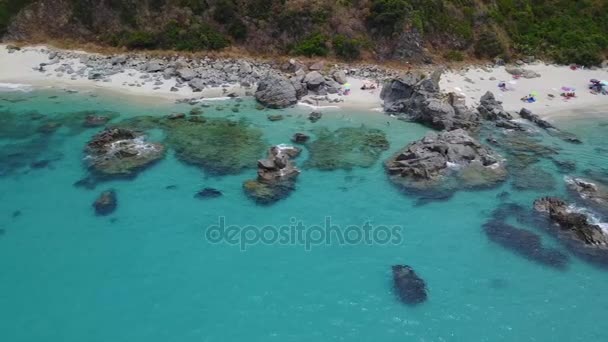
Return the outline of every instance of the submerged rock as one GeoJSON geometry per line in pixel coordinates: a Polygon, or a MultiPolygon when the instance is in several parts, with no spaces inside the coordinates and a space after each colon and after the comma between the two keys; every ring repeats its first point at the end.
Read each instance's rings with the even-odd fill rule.
{"type": "Polygon", "coordinates": [[[392,268],[394,288],[397,295],[402,302],[409,305],[417,305],[427,300],[427,292],[426,285],[423,279],[419,277],[413,269],[413,268],[407,265],[394,265],[392,268]]]}
{"type": "Polygon", "coordinates": [[[537,212],[545,214],[551,224],[547,224],[546,228],[571,250],[584,259],[600,265],[604,267],[608,267],[608,236],[600,225],[593,223],[588,215],[582,211],[574,207],[569,205],[561,199],[550,197],[537,199],[534,203],[534,208],[537,212]]]}
{"type": "Polygon", "coordinates": [[[258,161],[258,179],[246,181],[243,186],[246,195],[259,204],[266,205],[272,204],[288,196],[295,188],[296,179],[300,172],[293,163],[292,159],[297,157],[301,151],[299,148],[285,145],[279,145],[271,148],[267,158],[258,161]]]}
{"type": "Polygon", "coordinates": [[[221,191],[214,188],[205,188],[196,193],[194,197],[200,199],[207,199],[220,197],[224,194],[221,191]]]}
{"type": "Polygon", "coordinates": [[[165,147],[158,143],[149,143],[144,140],[145,136],[138,132],[132,130],[120,128],[113,128],[111,129],[106,129],[93,137],[86,147],[85,151],[87,154],[86,160],[91,170],[97,175],[103,177],[126,176],[134,176],[137,172],[164,157],[165,147]]]}
{"type": "Polygon", "coordinates": [[[307,142],[310,138],[309,136],[303,133],[295,133],[292,138],[291,141],[298,144],[302,144],[307,142]]]}
{"type": "Polygon", "coordinates": [[[322,114],[323,113],[314,111],[310,113],[308,118],[310,122],[314,123],[318,121],[322,118],[322,114]]]}
{"type": "Polygon", "coordinates": [[[309,159],[305,162],[305,167],[310,168],[316,168],[322,170],[349,169],[356,167],[370,167],[377,161],[381,154],[389,148],[389,143],[384,132],[377,129],[373,129],[362,126],[360,127],[344,127],[332,132],[324,128],[318,129],[316,132],[317,139],[307,144],[309,152],[309,159]]]}
{"type": "Polygon", "coordinates": [[[399,113],[404,118],[424,124],[433,128],[450,130],[458,128],[471,129],[476,128],[481,122],[479,115],[465,106],[463,97],[453,93],[446,95],[440,92],[439,81],[442,70],[437,70],[430,77],[409,73],[400,78],[396,78],[388,82],[382,89],[381,97],[384,102],[384,111],[394,113],[399,113]]]}
{"type": "Polygon", "coordinates": [[[96,214],[102,216],[108,215],[112,213],[116,210],[117,206],[117,199],[116,194],[114,190],[106,190],[100,194],[93,204],[96,214]]]}
{"type": "Polygon", "coordinates": [[[85,118],[84,124],[82,124],[86,127],[96,127],[103,126],[109,122],[111,118],[109,116],[95,115],[87,115],[85,118]]]}
{"type": "Polygon", "coordinates": [[[167,144],[175,150],[177,158],[181,161],[201,167],[206,171],[212,174],[237,174],[246,168],[253,167],[263,152],[265,144],[262,138],[262,132],[258,129],[252,127],[245,121],[232,121],[227,119],[209,118],[204,122],[181,120],[174,120],[163,126],[167,134],[167,144]]]}
{"type": "Polygon", "coordinates": [[[279,121],[280,121],[284,119],[283,115],[278,114],[276,115],[267,115],[267,119],[272,122],[279,121]]]}
{"type": "Polygon", "coordinates": [[[422,139],[409,144],[406,148],[396,154],[386,162],[386,168],[390,178],[394,183],[407,190],[441,189],[455,190],[459,188],[480,188],[489,187],[505,180],[507,173],[502,157],[490,149],[480,144],[461,129],[448,132],[430,133],[422,139]]]}

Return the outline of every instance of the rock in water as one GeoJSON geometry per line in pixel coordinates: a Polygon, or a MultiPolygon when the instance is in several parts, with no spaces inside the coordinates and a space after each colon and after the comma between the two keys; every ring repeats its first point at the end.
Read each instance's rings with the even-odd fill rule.
{"type": "Polygon", "coordinates": [[[427,292],[426,285],[423,279],[420,278],[410,266],[404,265],[394,265],[392,268],[394,288],[398,296],[403,303],[410,305],[417,305],[427,300],[427,292]]]}
{"type": "Polygon", "coordinates": [[[489,91],[480,98],[480,104],[477,109],[484,119],[492,121],[507,120],[511,120],[513,117],[507,112],[503,109],[502,102],[496,100],[494,94],[489,91]]]}
{"type": "Polygon", "coordinates": [[[100,195],[96,200],[93,205],[94,208],[97,215],[103,216],[108,215],[115,211],[117,206],[117,201],[116,194],[114,190],[106,190],[100,194],[100,195]]]}
{"type": "Polygon", "coordinates": [[[213,188],[205,188],[195,194],[195,198],[201,199],[205,199],[221,197],[223,195],[221,191],[213,188]]]}
{"type": "Polygon", "coordinates": [[[608,267],[608,236],[601,227],[597,224],[592,223],[588,215],[582,211],[569,205],[561,199],[552,197],[538,198],[534,203],[534,209],[538,212],[547,215],[551,223],[546,227],[557,236],[557,238],[576,254],[589,261],[600,265],[604,267],[608,267]]]}
{"type": "Polygon", "coordinates": [[[519,114],[522,118],[527,120],[533,123],[540,128],[545,129],[548,133],[561,139],[567,142],[575,144],[580,144],[583,142],[573,134],[566,132],[560,130],[547,121],[540,118],[538,115],[534,114],[528,109],[522,108],[519,114]]]}
{"type": "Polygon", "coordinates": [[[246,181],[243,186],[246,194],[259,204],[266,205],[272,204],[288,196],[295,188],[296,179],[300,172],[295,166],[291,159],[297,157],[301,151],[299,148],[285,145],[278,145],[271,148],[267,158],[258,161],[258,179],[246,181]]]}
{"type": "Polygon", "coordinates": [[[442,70],[437,70],[430,77],[409,73],[402,77],[391,80],[382,88],[381,97],[384,102],[384,110],[388,112],[397,113],[410,120],[424,124],[433,128],[450,130],[458,128],[473,129],[480,125],[481,121],[479,115],[465,106],[463,98],[455,93],[446,95],[440,92],[439,81],[442,70]]]}
{"type": "Polygon", "coordinates": [[[281,108],[285,108],[296,104],[298,100],[295,87],[290,80],[277,74],[269,73],[264,79],[259,82],[257,90],[255,93],[256,100],[266,107],[278,109],[281,108]]]}
{"type": "Polygon", "coordinates": [[[149,143],[144,141],[144,135],[132,130],[120,128],[114,128],[110,129],[106,129],[93,137],[91,141],[87,144],[85,151],[87,155],[86,159],[91,170],[101,177],[129,176],[133,176],[140,170],[163,157],[165,150],[164,146],[158,143],[149,143]]]}
{"type": "Polygon", "coordinates": [[[427,134],[424,138],[409,145],[386,162],[386,168],[391,180],[396,184],[408,190],[450,189],[455,190],[461,188],[484,188],[492,186],[505,180],[507,174],[505,164],[502,157],[490,149],[482,145],[468,135],[466,131],[459,129],[453,131],[427,134]]]}
{"type": "Polygon", "coordinates": [[[565,177],[568,189],[576,195],[582,203],[603,214],[608,216],[608,187],[598,182],[580,178],[565,177]]]}
{"type": "Polygon", "coordinates": [[[89,115],[85,117],[84,127],[95,127],[104,126],[110,119],[111,118],[107,116],[93,115],[89,115]]]}
{"type": "Polygon", "coordinates": [[[310,122],[314,123],[318,121],[322,118],[322,114],[323,113],[314,111],[310,113],[308,118],[310,122]]]}
{"type": "Polygon", "coordinates": [[[292,138],[292,142],[299,144],[302,144],[307,142],[310,138],[309,136],[303,133],[295,133],[292,138]]]}

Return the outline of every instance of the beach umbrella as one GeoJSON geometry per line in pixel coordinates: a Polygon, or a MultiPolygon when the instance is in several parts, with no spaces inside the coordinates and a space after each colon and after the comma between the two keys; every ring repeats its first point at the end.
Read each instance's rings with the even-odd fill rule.
{"type": "Polygon", "coordinates": [[[566,91],[575,91],[575,88],[571,87],[567,87],[565,86],[561,88],[561,90],[566,91]]]}
{"type": "Polygon", "coordinates": [[[533,91],[529,94],[533,96],[533,97],[537,97],[538,95],[539,94],[535,91],[533,91]]]}
{"type": "Polygon", "coordinates": [[[346,83],[342,86],[344,86],[344,89],[349,90],[351,86],[350,83],[346,83]]]}

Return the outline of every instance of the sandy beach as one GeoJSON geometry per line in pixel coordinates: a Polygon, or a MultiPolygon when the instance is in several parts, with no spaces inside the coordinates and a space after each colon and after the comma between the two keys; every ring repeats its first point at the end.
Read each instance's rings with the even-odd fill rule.
{"type": "Polygon", "coordinates": [[[595,111],[599,108],[608,107],[608,96],[599,94],[595,95],[588,90],[589,79],[608,80],[608,70],[597,69],[599,70],[582,69],[572,70],[568,67],[564,66],[546,65],[541,63],[523,65],[523,68],[538,73],[540,77],[530,79],[522,78],[516,79],[510,74],[505,71],[505,67],[496,67],[491,69],[471,67],[467,70],[446,72],[442,77],[440,84],[442,91],[459,93],[465,96],[468,106],[477,107],[480,99],[487,91],[493,92],[497,99],[503,102],[503,106],[506,111],[519,111],[524,107],[545,118],[552,119],[582,115],[586,112],[595,111]],[[562,87],[576,88],[576,98],[565,100],[561,97],[562,87]],[[536,93],[536,103],[524,103],[521,98],[532,93],[536,93]],[[499,81],[504,81],[507,85],[507,90],[503,91],[498,88],[499,81]]]}
{"type": "MultiPolygon", "coordinates": [[[[524,107],[543,117],[551,119],[584,115],[587,112],[597,112],[599,108],[608,108],[608,96],[592,94],[587,88],[590,79],[608,80],[608,70],[572,69],[564,66],[548,65],[538,62],[533,64],[526,64],[522,68],[538,73],[540,77],[530,79],[522,78],[516,79],[502,67],[487,68],[471,67],[461,70],[449,70],[443,74],[440,85],[443,92],[454,92],[464,95],[468,106],[476,107],[482,95],[491,90],[502,103],[506,111],[516,112],[524,107]],[[571,87],[576,89],[576,98],[565,100],[560,96],[562,87],[571,87]],[[532,93],[537,94],[535,103],[524,103],[521,98],[532,93]],[[502,91],[497,87],[500,81],[507,83],[507,91],[502,91]]],[[[193,92],[190,87],[181,87],[176,91],[171,90],[176,84],[175,77],[165,80],[160,84],[155,84],[152,79],[146,79],[145,73],[131,68],[102,80],[95,80],[54,71],[58,66],[69,64],[74,70],[86,66],[78,59],[62,60],[61,64],[49,65],[44,73],[36,69],[40,64],[49,62],[49,48],[45,46],[32,46],[10,53],[5,45],[0,45],[0,88],[14,89],[32,87],[44,87],[66,89],[100,89],[138,96],[146,96],[148,101],[174,101],[181,98],[203,97],[210,99],[222,99],[229,91],[241,96],[254,93],[256,84],[246,87],[235,84],[212,88],[207,88],[200,92],[193,92]]],[[[365,80],[351,77],[347,77],[351,92],[348,96],[331,95],[327,96],[336,102],[315,101],[315,96],[305,96],[299,104],[316,109],[347,108],[380,111],[382,104],[380,93],[381,89],[365,90],[360,89],[365,80]]]]}

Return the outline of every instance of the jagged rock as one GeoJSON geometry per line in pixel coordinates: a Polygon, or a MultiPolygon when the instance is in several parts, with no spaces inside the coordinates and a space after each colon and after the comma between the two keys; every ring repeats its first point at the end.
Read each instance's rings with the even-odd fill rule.
{"type": "Polygon", "coordinates": [[[223,195],[221,191],[213,188],[204,188],[195,194],[194,197],[200,199],[207,199],[220,197],[223,195]]]}
{"type": "Polygon", "coordinates": [[[283,108],[291,106],[297,103],[298,99],[295,87],[290,80],[282,76],[270,72],[263,80],[261,80],[255,93],[256,100],[266,107],[273,108],[283,108]]]}
{"type": "Polygon", "coordinates": [[[296,179],[300,172],[293,163],[292,159],[297,157],[301,151],[299,148],[285,145],[279,145],[271,147],[267,158],[258,161],[258,179],[246,181],[243,185],[246,195],[252,199],[257,203],[263,205],[270,205],[288,196],[295,188],[296,179]]]}
{"type": "Polygon", "coordinates": [[[303,81],[303,77],[295,76],[291,78],[290,77],[290,81],[294,87],[296,91],[296,97],[299,99],[308,94],[308,90],[302,82],[303,81]]]}
{"type": "Polygon", "coordinates": [[[608,215],[608,187],[598,182],[581,178],[569,177],[565,177],[568,189],[575,194],[579,201],[593,209],[598,211],[604,215],[608,215]]]}
{"type": "Polygon", "coordinates": [[[494,94],[489,91],[482,96],[480,100],[480,105],[476,108],[480,113],[484,119],[493,121],[502,120],[510,120],[514,118],[507,112],[503,109],[502,102],[496,100],[494,94]]]}
{"type": "Polygon", "coordinates": [[[303,133],[295,133],[291,140],[292,140],[292,142],[300,144],[306,143],[310,138],[309,136],[303,133]]]}
{"type": "Polygon", "coordinates": [[[323,114],[320,112],[319,112],[314,111],[310,113],[308,118],[310,122],[314,123],[320,120],[321,119],[323,114]]]}
{"type": "Polygon", "coordinates": [[[423,279],[419,277],[413,269],[413,268],[407,265],[393,265],[392,269],[394,289],[397,295],[402,302],[409,305],[417,305],[427,300],[427,292],[426,285],[423,279]]]}
{"type": "Polygon", "coordinates": [[[151,61],[146,64],[144,68],[146,72],[158,72],[164,70],[163,64],[162,61],[151,61]]]}
{"type": "Polygon", "coordinates": [[[140,133],[131,130],[120,128],[108,128],[93,137],[86,147],[85,151],[87,155],[86,159],[90,169],[98,175],[103,177],[120,176],[133,176],[140,170],[163,157],[165,150],[164,146],[158,143],[148,143],[144,141],[144,136],[140,133]]]}
{"type": "Polygon", "coordinates": [[[108,215],[112,213],[116,210],[117,206],[117,198],[115,190],[106,190],[100,194],[93,204],[93,206],[97,215],[102,216],[108,215]]]}
{"type": "Polygon", "coordinates": [[[596,263],[604,267],[608,267],[608,236],[600,226],[591,222],[590,218],[584,213],[572,207],[559,198],[549,197],[537,199],[534,203],[534,208],[537,212],[545,214],[553,224],[549,224],[545,227],[556,235],[558,239],[579,256],[591,262],[596,263]]]}
{"type": "Polygon", "coordinates": [[[453,131],[427,134],[423,139],[410,144],[404,149],[396,154],[386,162],[386,168],[391,180],[397,185],[408,190],[441,189],[455,190],[459,188],[476,188],[492,186],[505,180],[507,173],[502,157],[488,148],[483,146],[461,129],[453,131]]]}
{"type": "Polygon", "coordinates": [[[396,78],[388,82],[382,90],[381,97],[384,102],[384,108],[385,112],[399,113],[406,118],[429,126],[433,128],[450,130],[458,128],[471,129],[477,127],[480,123],[479,115],[464,106],[463,101],[456,95],[445,95],[440,93],[439,80],[442,70],[437,70],[429,77],[409,73],[400,78],[396,78]]]}
{"type": "Polygon", "coordinates": [[[523,108],[519,111],[519,115],[523,118],[532,122],[538,126],[539,127],[544,129],[555,128],[554,126],[545,120],[541,119],[538,115],[533,114],[530,110],[523,108]]]}

